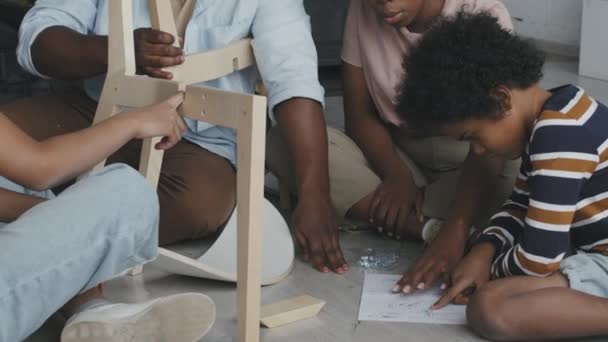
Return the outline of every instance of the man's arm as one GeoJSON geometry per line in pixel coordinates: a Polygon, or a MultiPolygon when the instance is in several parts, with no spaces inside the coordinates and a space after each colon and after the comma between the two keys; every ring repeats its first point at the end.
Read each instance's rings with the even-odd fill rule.
{"type": "Polygon", "coordinates": [[[347,264],[340,248],[334,210],[329,197],[328,160],[327,137],[325,123],[320,104],[310,99],[296,98],[285,101],[277,107],[277,118],[285,141],[292,157],[294,164],[298,197],[298,204],[294,214],[294,221],[297,230],[296,236],[304,251],[305,260],[310,260],[319,271],[326,272],[331,268],[334,272],[341,273],[347,271],[347,264]]]}
{"type": "Polygon", "coordinates": [[[38,0],[34,6],[24,18],[20,29],[17,53],[20,65],[26,70],[33,74],[43,77],[74,78],[83,78],[104,72],[107,56],[107,38],[104,45],[103,37],[86,37],[93,29],[98,10],[99,0],[83,0],[79,1],[69,0],[64,1],[38,0]]]}
{"type": "MultiPolygon", "coordinates": [[[[91,34],[98,15],[99,0],[62,1],[38,0],[36,4],[25,17],[21,26],[19,46],[17,51],[20,65],[26,70],[35,75],[62,79],[79,79],[92,77],[107,71],[108,45],[108,37],[91,34]]],[[[183,50],[172,46],[175,38],[168,34],[148,28],[141,28],[134,31],[135,57],[139,72],[153,77],[172,78],[171,74],[162,70],[162,68],[178,65],[184,62],[183,50]]]]}
{"type": "Polygon", "coordinates": [[[298,202],[294,215],[294,220],[298,241],[304,250],[305,258],[311,258],[316,268],[321,271],[328,271],[328,265],[334,272],[342,273],[348,268],[339,246],[335,214],[329,195],[328,150],[326,127],[322,109],[324,92],[318,81],[318,66],[316,50],[312,39],[309,18],[304,9],[302,0],[260,0],[253,25],[252,32],[254,37],[253,46],[259,70],[268,92],[269,107],[276,118],[294,162],[298,195],[298,202]]]}
{"type": "Polygon", "coordinates": [[[277,114],[277,106],[281,103],[292,98],[308,98],[324,105],[324,90],[321,86],[318,79],[318,59],[311,33],[310,20],[303,7],[302,0],[260,0],[252,27],[253,39],[253,47],[258,68],[265,86],[268,92],[268,103],[272,115],[277,114]]]}
{"type": "Polygon", "coordinates": [[[286,133],[283,136],[294,162],[295,176],[297,180],[297,192],[299,196],[304,197],[311,195],[316,197],[329,195],[327,136],[325,122],[321,105],[314,100],[303,98],[294,98],[281,103],[276,107],[277,119],[281,131],[286,133]]]}
{"type": "Polygon", "coordinates": [[[31,54],[34,67],[38,72],[51,78],[64,79],[80,79],[95,76],[103,73],[107,71],[108,45],[108,41],[107,36],[97,36],[81,34],[63,26],[54,26],[46,29],[40,33],[31,48],[31,54]]]}

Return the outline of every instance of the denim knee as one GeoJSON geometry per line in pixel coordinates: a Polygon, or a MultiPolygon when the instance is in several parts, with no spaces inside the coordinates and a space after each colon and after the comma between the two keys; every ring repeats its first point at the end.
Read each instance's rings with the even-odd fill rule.
{"type": "MultiPolygon", "coordinates": [[[[100,210],[109,211],[107,215],[114,215],[116,220],[130,223],[130,232],[135,235],[137,240],[148,240],[150,236],[154,236],[155,245],[158,240],[159,210],[159,204],[156,192],[141,174],[132,168],[124,164],[112,164],[92,174],[89,179],[94,185],[100,210]]],[[[118,232],[124,234],[129,232],[118,232]]]]}

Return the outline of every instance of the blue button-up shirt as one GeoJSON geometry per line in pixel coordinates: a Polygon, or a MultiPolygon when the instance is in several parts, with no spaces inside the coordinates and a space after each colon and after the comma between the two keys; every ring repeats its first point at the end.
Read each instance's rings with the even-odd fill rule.
{"type": "MultiPolygon", "coordinates": [[[[253,46],[258,68],[251,68],[202,84],[209,86],[238,92],[253,93],[260,75],[269,94],[268,98],[269,108],[273,109],[277,104],[294,97],[308,98],[323,103],[324,91],[318,82],[317,55],[311,34],[310,21],[304,9],[302,0],[197,0],[191,21],[186,28],[184,47],[186,54],[193,54],[220,48],[245,37],[253,37],[253,46]]],[[[31,58],[31,47],[40,32],[51,26],[65,26],[82,34],[108,35],[108,0],[38,0],[32,10],[26,15],[21,26],[18,59],[23,68],[38,76],[45,77],[36,70],[31,58]]],[[[187,118],[188,132],[184,135],[186,139],[235,163],[236,155],[236,135],[234,130],[187,118]]],[[[147,0],[133,0],[134,28],[151,27],[147,0]]],[[[105,75],[85,80],[85,91],[94,99],[99,99],[105,75]]]]}

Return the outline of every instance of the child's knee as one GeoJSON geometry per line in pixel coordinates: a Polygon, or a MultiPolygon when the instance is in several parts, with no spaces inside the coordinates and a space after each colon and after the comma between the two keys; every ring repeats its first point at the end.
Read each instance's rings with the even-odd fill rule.
{"type": "Polygon", "coordinates": [[[123,198],[127,200],[134,200],[146,204],[153,204],[158,202],[158,198],[155,190],[145,178],[136,170],[125,164],[113,164],[106,167],[99,172],[96,176],[102,176],[104,180],[104,185],[107,186],[107,190],[114,191],[119,194],[123,198]]]}
{"type": "Polygon", "coordinates": [[[486,286],[479,290],[471,299],[468,304],[466,312],[468,322],[473,331],[482,336],[491,340],[498,341],[509,340],[513,333],[514,328],[508,315],[503,309],[503,299],[498,296],[492,288],[486,286]]]}
{"type": "Polygon", "coordinates": [[[136,184],[141,183],[141,181],[145,179],[138,171],[125,164],[119,163],[108,165],[101,169],[93,173],[92,176],[103,177],[103,178],[116,184],[132,183],[136,184]]]}
{"type": "Polygon", "coordinates": [[[158,197],[155,190],[139,172],[128,166],[123,164],[113,164],[106,167],[93,175],[101,179],[96,186],[100,193],[100,197],[108,197],[106,204],[109,208],[114,207],[117,212],[116,214],[126,219],[134,218],[139,222],[142,227],[154,226],[153,229],[157,229],[158,225],[159,209],[158,197]]]}

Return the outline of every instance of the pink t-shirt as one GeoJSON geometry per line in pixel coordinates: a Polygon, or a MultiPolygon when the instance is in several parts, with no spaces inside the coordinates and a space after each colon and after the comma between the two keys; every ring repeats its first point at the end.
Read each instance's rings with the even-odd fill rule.
{"type": "MultiPolygon", "coordinates": [[[[404,124],[395,111],[398,88],[404,75],[404,71],[402,66],[403,58],[414,43],[422,36],[418,33],[410,32],[406,27],[397,28],[384,22],[377,14],[375,10],[368,5],[367,0],[351,0],[346,25],[343,43],[342,60],[351,65],[362,68],[369,91],[380,116],[384,121],[398,126],[404,124]]],[[[513,31],[512,21],[507,9],[500,0],[446,0],[442,13],[442,17],[452,15],[463,9],[469,12],[476,12],[487,11],[497,17],[501,26],[513,31]]]]}

